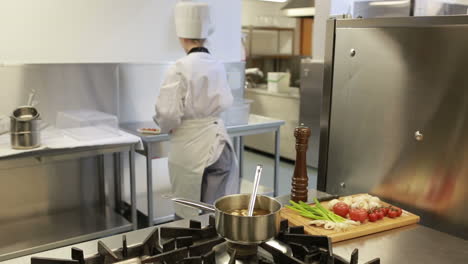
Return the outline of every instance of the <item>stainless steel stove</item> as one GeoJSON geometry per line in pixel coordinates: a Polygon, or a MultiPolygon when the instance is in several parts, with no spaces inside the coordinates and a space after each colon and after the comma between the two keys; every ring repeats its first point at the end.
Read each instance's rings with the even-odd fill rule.
{"type": "MultiPolygon", "coordinates": [[[[333,264],[358,263],[358,252],[356,248],[348,260],[333,254],[331,240],[325,236],[313,236],[304,234],[304,227],[289,227],[287,221],[281,222],[281,230],[278,236],[274,239],[258,245],[242,245],[226,241],[216,233],[213,216],[210,216],[208,225],[203,228],[201,222],[192,220],[188,227],[163,226],[154,228],[150,234],[139,244],[128,246],[126,236],[122,236],[122,247],[113,250],[99,240],[97,244],[97,254],[86,257],[82,249],[72,247],[70,259],[57,259],[45,257],[32,257],[30,263],[35,264],[138,264],[143,263],[166,264],[249,264],[253,263],[266,264],[278,263],[285,264],[302,264],[306,263],[333,264]]],[[[372,264],[380,263],[379,258],[366,262],[372,264]]]]}

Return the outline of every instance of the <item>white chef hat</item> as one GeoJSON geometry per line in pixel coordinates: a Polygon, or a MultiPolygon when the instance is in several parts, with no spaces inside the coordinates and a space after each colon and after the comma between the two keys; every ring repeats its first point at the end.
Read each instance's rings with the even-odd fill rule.
{"type": "Polygon", "coordinates": [[[175,8],[175,20],[176,30],[177,36],[181,38],[196,39],[206,39],[214,30],[214,25],[212,20],[210,7],[207,3],[193,2],[178,2],[175,8]]]}

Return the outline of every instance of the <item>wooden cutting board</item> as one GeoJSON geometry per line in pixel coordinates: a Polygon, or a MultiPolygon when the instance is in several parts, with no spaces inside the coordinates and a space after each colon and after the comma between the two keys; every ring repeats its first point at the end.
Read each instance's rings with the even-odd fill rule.
{"type": "MultiPolygon", "coordinates": [[[[304,229],[307,234],[316,235],[324,235],[331,238],[332,242],[336,242],[350,239],[384,231],[400,227],[417,223],[420,221],[420,217],[404,210],[401,216],[396,218],[391,218],[385,217],[382,219],[375,222],[371,222],[367,221],[359,226],[354,226],[345,231],[327,230],[321,227],[312,226],[308,224],[313,219],[306,218],[299,215],[299,213],[291,209],[285,207],[281,209],[280,214],[283,219],[287,219],[291,226],[304,226],[304,229]]],[[[328,208],[328,202],[320,202],[324,207],[328,208]]],[[[388,207],[390,204],[383,202],[380,203],[388,207]]],[[[357,196],[355,194],[349,197],[357,196]]]]}

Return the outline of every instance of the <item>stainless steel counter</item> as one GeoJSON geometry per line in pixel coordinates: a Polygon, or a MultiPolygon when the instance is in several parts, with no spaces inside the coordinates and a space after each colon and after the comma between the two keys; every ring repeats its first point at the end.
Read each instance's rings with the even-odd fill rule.
{"type": "MultiPolygon", "coordinates": [[[[256,134],[260,132],[269,132],[273,129],[275,129],[284,124],[285,121],[258,115],[254,115],[252,113],[249,117],[249,121],[248,124],[240,125],[226,126],[226,129],[230,136],[234,137],[241,136],[256,134]]],[[[153,135],[149,135],[141,134],[137,129],[144,128],[156,128],[155,122],[150,121],[145,122],[141,122],[125,123],[121,124],[121,128],[127,132],[137,136],[141,138],[145,142],[155,142],[168,141],[171,137],[167,134],[153,135]]]]}
{"type": "MultiPolygon", "coordinates": [[[[468,241],[457,238],[420,225],[413,225],[359,238],[333,244],[333,252],[344,257],[348,257],[355,248],[359,248],[359,254],[360,264],[380,256],[382,263],[465,263],[468,258],[468,241]]],[[[152,227],[126,233],[127,239],[129,245],[140,243],[155,227],[152,227]]],[[[34,256],[62,258],[66,259],[70,258],[71,246],[61,248],[36,254],[34,256]]],[[[72,246],[83,249],[86,255],[92,255],[97,253],[97,240],[87,242],[74,245],[72,246]]],[[[120,235],[100,239],[104,242],[112,249],[120,247],[122,241],[120,235]]],[[[31,255],[2,262],[4,264],[30,264],[31,255]]],[[[309,194],[310,199],[316,197],[320,198],[328,196],[328,194],[310,189],[309,194]]],[[[163,225],[181,227],[188,226],[188,220],[182,220],[163,225]]],[[[208,223],[208,215],[204,215],[197,218],[205,225],[208,223]]],[[[289,196],[277,197],[283,204],[289,200],[289,196]]]]}
{"type": "Polygon", "coordinates": [[[333,252],[341,256],[349,256],[355,248],[359,248],[359,259],[366,261],[370,260],[376,257],[380,257],[382,263],[423,263],[427,264],[456,263],[466,263],[468,260],[468,241],[419,225],[413,225],[405,227],[399,228],[379,233],[333,244],[333,252]]]}

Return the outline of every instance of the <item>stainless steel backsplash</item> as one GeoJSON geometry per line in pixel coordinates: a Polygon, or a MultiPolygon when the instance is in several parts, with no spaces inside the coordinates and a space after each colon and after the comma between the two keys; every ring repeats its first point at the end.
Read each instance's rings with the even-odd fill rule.
{"type": "MultiPolygon", "coordinates": [[[[31,89],[36,90],[39,110],[43,119],[53,126],[58,111],[76,109],[92,109],[118,115],[121,122],[140,121],[149,121],[154,113],[154,102],[164,75],[170,63],[157,63],[153,64],[45,64],[0,66],[0,114],[8,116],[15,107],[26,104],[31,89]]],[[[6,208],[0,212],[0,223],[18,218],[51,213],[96,203],[99,199],[97,173],[97,164],[94,158],[74,160],[43,164],[32,161],[31,165],[19,167],[8,161],[0,161],[0,198],[0,208],[6,208]]],[[[244,62],[230,62],[225,64],[230,84],[235,97],[243,97],[244,75],[244,62]]],[[[107,156],[104,163],[106,170],[106,182],[112,187],[113,160],[107,156]]],[[[113,197],[113,188],[106,185],[106,197],[113,197]]],[[[106,203],[112,206],[113,199],[107,198],[106,203]]],[[[144,181],[144,175],[140,174],[137,181],[144,181]]]]}

